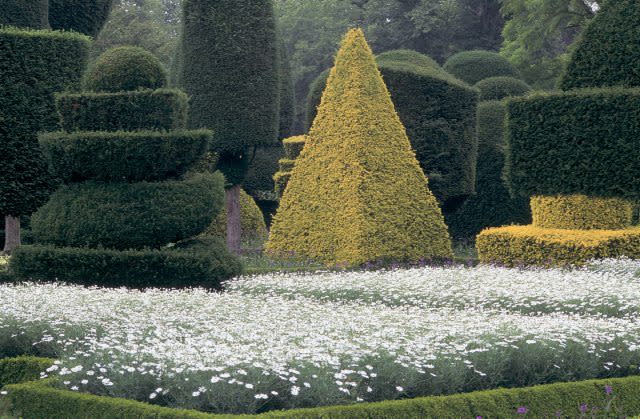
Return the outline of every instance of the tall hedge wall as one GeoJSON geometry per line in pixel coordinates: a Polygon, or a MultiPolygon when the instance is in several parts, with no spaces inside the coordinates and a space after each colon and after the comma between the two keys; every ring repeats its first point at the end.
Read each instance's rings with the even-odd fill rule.
{"type": "Polygon", "coordinates": [[[95,38],[97,36],[109,17],[109,14],[114,0],[49,0],[49,22],[52,29],[71,31],[76,31],[95,38]]]}
{"type": "Polygon", "coordinates": [[[606,2],[593,20],[585,30],[573,54],[567,69],[561,81],[560,85],[563,90],[578,88],[614,86],[636,87],[640,86],[640,54],[640,3],[635,0],[611,0],[606,2]]]}
{"type": "Polygon", "coordinates": [[[191,98],[189,126],[193,128],[209,128],[216,133],[213,147],[220,156],[220,166],[230,183],[236,184],[241,181],[247,166],[247,155],[254,147],[272,144],[278,139],[280,106],[279,97],[278,54],[275,16],[272,0],[222,0],[214,2],[206,0],[186,0],[183,5],[184,16],[183,39],[183,61],[181,86],[191,98]]]}
{"type": "Polygon", "coordinates": [[[469,198],[456,213],[447,216],[446,220],[453,237],[459,239],[474,239],[479,232],[488,227],[495,227],[512,224],[525,224],[531,222],[531,214],[528,198],[522,197],[512,198],[502,179],[502,174],[505,162],[506,130],[506,103],[499,101],[480,102],[477,112],[478,154],[476,195],[469,198]]]}
{"type": "Polygon", "coordinates": [[[518,78],[518,72],[509,61],[496,52],[480,50],[474,50],[472,51],[464,51],[450,57],[443,66],[447,72],[471,85],[473,85],[486,78],[501,76],[505,76],[518,78]]]}
{"type": "Polygon", "coordinates": [[[616,89],[585,90],[563,93],[540,94],[526,98],[515,98],[510,100],[508,105],[509,123],[509,144],[507,168],[507,175],[511,188],[519,194],[527,196],[539,195],[580,194],[589,196],[637,198],[640,194],[640,140],[640,89],[616,89]]]}
{"type": "Polygon", "coordinates": [[[54,100],[54,92],[77,88],[86,63],[89,44],[89,39],[83,35],[48,31],[30,31],[7,28],[0,30],[0,100],[0,108],[4,121],[4,130],[0,138],[0,214],[19,216],[29,214],[45,201],[50,191],[50,187],[45,164],[40,154],[36,133],[56,129],[59,123],[54,100]]]}
{"type": "MultiPolygon", "coordinates": [[[[399,50],[380,54],[376,59],[387,86],[399,117],[404,125],[419,162],[430,183],[430,189],[444,206],[446,211],[454,207],[466,197],[474,192],[477,149],[475,130],[475,119],[478,96],[477,91],[443,71],[434,60],[415,51],[399,50]]],[[[313,84],[307,100],[308,121],[313,122],[327,80],[328,72],[323,72],[313,84]]]]}
{"type": "Polygon", "coordinates": [[[338,53],[319,109],[305,146],[297,160],[273,223],[266,250],[278,254],[292,254],[333,265],[337,263],[355,265],[381,260],[412,260],[452,257],[451,243],[438,203],[428,187],[428,182],[416,159],[407,136],[362,31],[353,29],[347,34],[338,53]]]}
{"type": "Polygon", "coordinates": [[[49,7],[49,0],[3,0],[0,3],[0,26],[9,26],[34,29],[45,29],[49,27],[49,21],[48,17],[49,7]]]}

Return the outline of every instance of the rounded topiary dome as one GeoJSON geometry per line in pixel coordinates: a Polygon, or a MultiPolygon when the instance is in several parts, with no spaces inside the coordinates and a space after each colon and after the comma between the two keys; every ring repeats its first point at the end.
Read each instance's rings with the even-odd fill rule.
{"type": "Polygon", "coordinates": [[[518,77],[516,70],[508,60],[495,52],[479,50],[461,52],[450,57],[442,68],[459,79],[473,85],[482,80],[492,77],[503,76],[518,77]]]}
{"type": "Polygon", "coordinates": [[[502,77],[491,77],[480,81],[475,86],[480,92],[480,101],[500,100],[510,96],[521,96],[531,91],[531,87],[525,82],[519,79],[501,76],[502,77]]]}
{"type": "Polygon", "coordinates": [[[140,47],[128,46],[123,46],[110,49],[103,53],[90,68],[85,76],[84,87],[87,90],[101,92],[111,92],[130,91],[142,89],[155,89],[165,87],[167,83],[167,73],[157,57],[140,47]]]}

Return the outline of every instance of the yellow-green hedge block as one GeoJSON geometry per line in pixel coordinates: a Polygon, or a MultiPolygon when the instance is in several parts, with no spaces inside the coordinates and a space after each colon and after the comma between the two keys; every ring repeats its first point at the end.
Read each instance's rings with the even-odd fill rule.
{"type": "MultiPolygon", "coordinates": [[[[267,236],[267,230],[263,215],[260,209],[255,202],[256,201],[241,188],[240,193],[241,234],[242,240],[264,240],[267,236]]],[[[226,237],[227,214],[225,206],[214,221],[202,235],[210,235],[218,237],[226,237]]]]}
{"type": "Polygon", "coordinates": [[[285,155],[287,159],[294,160],[299,156],[303,149],[307,139],[307,135],[296,136],[287,138],[283,140],[283,144],[285,151],[285,155]]]}
{"type": "Polygon", "coordinates": [[[571,195],[561,196],[535,196],[531,198],[531,206],[534,226],[544,228],[578,230],[613,230],[624,229],[631,226],[634,206],[632,202],[619,198],[598,198],[581,195],[571,195]]]}
{"type": "Polygon", "coordinates": [[[582,265],[590,260],[621,257],[640,258],[640,227],[634,227],[622,230],[581,230],[549,229],[532,226],[511,226],[484,230],[477,236],[476,243],[479,258],[482,263],[487,263],[503,265],[511,267],[525,265],[555,266],[582,265]]]}
{"type": "Polygon", "coordinates": [[[451,242],[439,205],[428,187],[427,179],[420,167],[403,126],[399,119],[370,49],[361,30],[353,29],[346,35],[331,72],[318,112],[303,149],[295,164],[273,223],[266,251],[276,254],[293,254],[332,265],[337,264],[356,265],[378,260],[416,261],[422,259],[444,259],[453,257],[451,242]]]}

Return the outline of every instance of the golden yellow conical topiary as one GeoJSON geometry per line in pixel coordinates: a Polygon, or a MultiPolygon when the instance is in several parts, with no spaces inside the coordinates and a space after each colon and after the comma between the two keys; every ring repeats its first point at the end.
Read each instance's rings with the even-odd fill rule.
{"type": "Polygon", "coordinates": [[[422,259],[453,257],[451,243],[438,203],[428,188],[427,180],[415,156],[404,128],[397,115],[372,53],[361,30],[351,30],[344,39],[304,148],[296,162],[273,223],[267,251],[278,254],[293,254],[332,264],[356,265],[379,260],[416,261],[422,259]]]}

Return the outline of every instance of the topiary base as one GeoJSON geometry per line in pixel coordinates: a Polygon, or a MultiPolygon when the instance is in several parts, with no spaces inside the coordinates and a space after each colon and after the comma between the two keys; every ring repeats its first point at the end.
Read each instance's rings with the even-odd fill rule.
{"type": "Polygon", "coordinates": [[[220,288],[221,282],[242,273],[242,266],[239,260],[227,252],[226,248],[220,240],[207,238],[202,240],[191,240],[186,247],[157,250],[126,251],[46,246],[21,246],[16,249],[10,261],[10,269],[16,278],[25,280],[48,281],[61,281],[74,284],[137,288],[160,287],[165,288],[202,287],[212,289],[220,288]]]}
{"type": "Polygon", "coordinates": [[[640,226],[622,230],[576,230],[546,229],[533,226],[510,226],[485,230],[477,236],[476,245],[480,262],[504,265],[509,267],[525,265],[556,266],[582,265],[590,260],[597,259],[623,257],[640,258],[640,226]]]}

